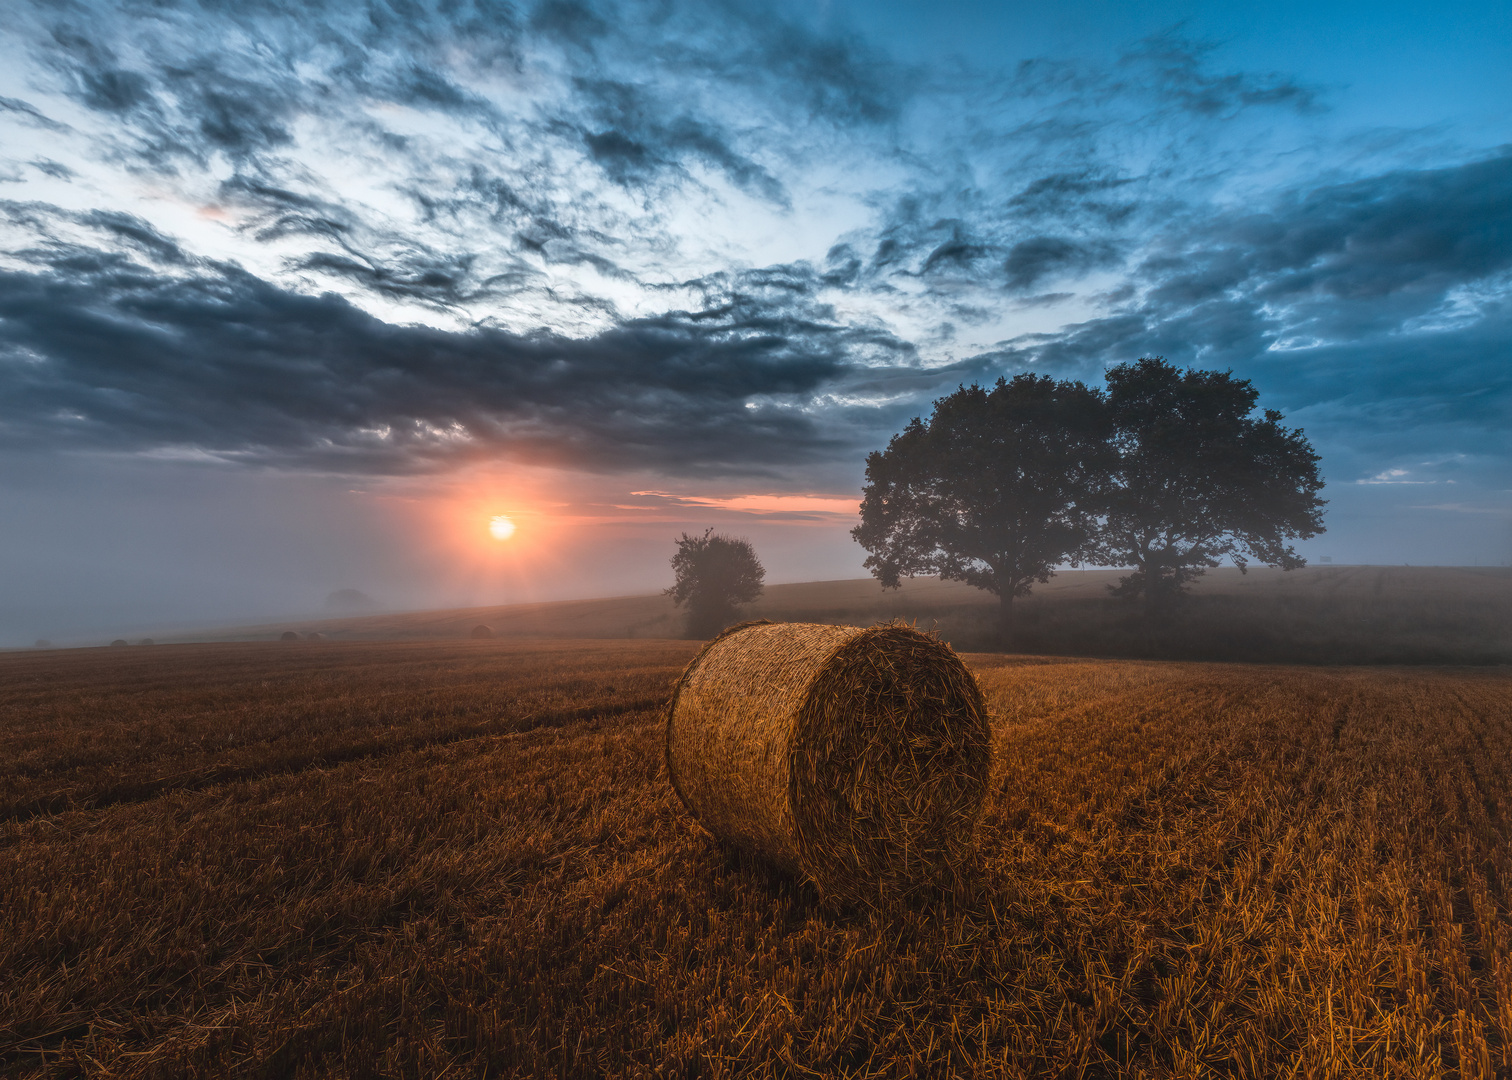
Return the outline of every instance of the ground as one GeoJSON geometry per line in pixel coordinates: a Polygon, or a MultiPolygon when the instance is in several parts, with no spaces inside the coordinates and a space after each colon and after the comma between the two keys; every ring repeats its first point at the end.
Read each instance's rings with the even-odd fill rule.
{"type": "Polygon", "coordinates": [[[1339,668],[966,656],[986,689],[996,733],[994,775],[971,891],[888,912],[827,912],[808,889],[700,833],[664,780],[661,703],[694,642],[493,641],[159,646],[11,654],[0,659],[0,1066],[14,1077],[219,1075],[1126,1076],[1487,1076],[1512,1074],[1512,944],[1509,939],[1512,677],[1505,669],[1339,668]]]}

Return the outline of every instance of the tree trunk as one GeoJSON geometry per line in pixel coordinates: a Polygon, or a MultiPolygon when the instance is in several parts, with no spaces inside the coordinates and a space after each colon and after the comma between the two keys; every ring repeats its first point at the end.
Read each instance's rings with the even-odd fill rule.
{"type": "Polygon", "coordinates": [[[1003,588],[999,595],[998,632],[999,643],[1002,648],[1007,649],[1011,647],[1014,622],[1013,602],[1014,598],[1012,586],[1003,588]]]}
{"type": "Polygon", "coordinates": [[[1174,589],[1172,583],[1164,572],[1163,564],[1156,562],[1146,573],[1145,602],[1145,611],[1147,620],[1152,623],[1164,622],[1169,618],[1174,600],[1174,589]]]}

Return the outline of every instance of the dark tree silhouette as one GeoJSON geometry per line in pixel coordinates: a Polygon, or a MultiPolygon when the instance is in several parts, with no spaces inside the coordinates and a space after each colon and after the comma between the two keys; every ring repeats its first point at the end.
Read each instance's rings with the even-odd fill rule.
{"type": "Polygon", "coordinates": [[[748,541],[714,534],[712,527],[701,536],[692,537],[685,533],[678,542],[671,564],[676,576],[674,585],[665,591],[677,606],[688,605],[688,636],[699,639],[711,637],[738,618],[737,605],[755,600],[762,592],[765,571],[748,541]]]}
{"type": "Polygon", "coordinates": [[[1150,616],[1162,615],[1182,594],[1186,584],[1228,555],[1243,572],[1251,559],[1287,570],[1305,565],[1286,539],[1307,539],[1323,531],[1318,457],[1300,429],[1284,428],[1281,413],[1266,409],[1260,418],[1252,416],[1259,395],[1249,382],[1226,372],[1179,370],[1159,357],[1110,368],[1106,396],[1118,458],[1107,500],[1105,522],[1097,537],[1095,561],[1136,568],[1114,592],[1143,599],[1150,616]]]}
{"type": "Polygon", "coordinates": [[[864,564],[885,587],[898,587],[900,576],[931,573],[981,588],[999,596],[999,631],[1005,642],[1012,631],[1014,597],[1028,594],[1034,582],[1047,582],[1056,563],[1075,560],[1091,535],[1099,492],[1111,465],[1105,417],[1099,394],[1083,385],[1023,373],[1009,382],[1000,379],[990,392],[974,384],[936,402],[928,423],[916,418],[881,451],[869,455],[860,524],[851,534],[870,554],[864,564]]]}

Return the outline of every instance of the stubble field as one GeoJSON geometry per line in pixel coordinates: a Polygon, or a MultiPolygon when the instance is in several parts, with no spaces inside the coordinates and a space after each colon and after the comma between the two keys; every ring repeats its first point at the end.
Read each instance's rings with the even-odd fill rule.
{"type": "Polygon", "coordinates": [[[0,656],[0,1071],[16,1076],[346,1075],[897,1076],[1512,1076],[1512,868],[1505,850],[1512,796],[1512,675],[1504,669],[1321,668],[966,656],[986,689],[996,731],[994,775],[971,892],[887,913],[825,911],[807,889],[715,844],[693,825],[664,781],[660,703],[697,644],[667,641],[487,641],[195,645],[0,656]]]}

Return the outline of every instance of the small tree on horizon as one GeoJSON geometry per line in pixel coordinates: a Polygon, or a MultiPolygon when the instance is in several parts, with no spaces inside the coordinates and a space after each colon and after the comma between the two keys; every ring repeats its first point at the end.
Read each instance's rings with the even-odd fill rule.
{"type": "Polygon", "coordinates": [[[765,573],[749,541],[715,534],[712,526],[701,536],[681,535],[671,562],[676,582],[664,592],[672,598],[675,606],[688,605],[688,637],[698,639],[710,638],[738,618],[738,605],[754,601],[762,592],[765,573]]]}
{"type": "Polygon", "coordinates": [[[1250,559],[1288,571],[1306,565],[1286,539],[1308,539],[1323,531],[1318,457],[1300,429],[1284,428],[1282,414],[1271,409],[1252,417],[1259,395],[1250,382],[1226,372],[1180,370],[1157,356],[1107,370],[1107,400],[1117,460],[1092,560],[1104,565],[1135,567],[1113,591],[1143,601],[1151,618],[1166,614],[1193,580],[1228,556],[1243,573],[1250,559]]]}
{"type": "Polygon", "coordinates": [[[998,632],[1005,644],[1013,629],[1013,599],[1028,594],[1035,582],[1047,582],[1056,564],[1073,561],[1091,538],[1101,488],[1112,464],[1100,394],[1077,382],[1058,382],[1050,377],[1022,374],[1009,381],[1000,379],[991,390],[973,384],[937,401],[928,422],[917,417],[882,450],[868,456],[860,523],[851,534],[870,554],[864,564],[885,588],[897,588],[901,577],[930,573],[989,591],[999,597],[998,632]]]}

